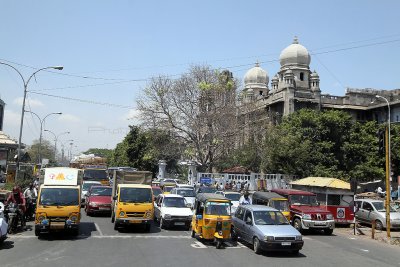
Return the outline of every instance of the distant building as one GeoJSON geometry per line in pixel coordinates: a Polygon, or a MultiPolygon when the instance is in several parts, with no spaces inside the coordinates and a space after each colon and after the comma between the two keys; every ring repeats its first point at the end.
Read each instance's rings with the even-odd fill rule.
{"type": "Polygon", "coordinates": [[[382,96],[388,99],[391,110],[390,120],[396,122],[400,120],[400,89],[390,90],[381,90],[368,88],[364,89],[347,88],[344,96],[335,96],[321,93],[320,84],[320,78],[317,72],[310,70],[311,57],[307,49],[299,43],[297,37],[295,37],[293,43],[284,49],[280,55],[280,69],[271,80],[269,88],[269,77],[267,71],[261,68],[258,63],[245,74],[244,79],[244,87],[238,96],[240,111],[239,121],[244,125],[267,120],[273,123],[279,123],[282,117],[304,108],[309,108],[317,110],[321,110],[334,109],[346,111],[356,120],[361,121],[368,121],[387,122],[387,102],[381,99],[376,99],[376,95],[382,96]]]}

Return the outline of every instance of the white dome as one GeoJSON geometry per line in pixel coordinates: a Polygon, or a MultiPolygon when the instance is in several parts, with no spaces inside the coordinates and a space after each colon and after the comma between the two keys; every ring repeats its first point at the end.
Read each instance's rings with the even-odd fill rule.
{"type": "Polygon", "coordinates": [[[297,37],[295,37],[293,43],[287,47],[281,52],[280,57],[280,62],[281,66],[288,65],[304,65],[309,66],[311,59],[311,58],[308,51],[305,47],[298,43],[298,41],[297,37]]]}
{"type": "Polygon", "coordinates": [[[265,87],[268,85],[269,81],[269,77],[266,71],[260,67],[258,63],[256,63],[255,67],[254,67],[247,71],[247,72],[244,77],[244,79],[245,87],[251,85],[265,87]]]}

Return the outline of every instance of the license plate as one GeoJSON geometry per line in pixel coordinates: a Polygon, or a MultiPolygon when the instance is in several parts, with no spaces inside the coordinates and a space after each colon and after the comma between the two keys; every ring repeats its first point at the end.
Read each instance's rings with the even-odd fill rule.
{"type": "Polygon", "coordinates": [[[326,222],[315,222],[314,225],[319,226],[325,226],[326,224],[326,222]]]}
{"type": "Polygon", "coordinates": [[[99,207],[99,210],[110,210],[110,207],[99,207]]]}
{"type": "Polygon", "coordinates": [[[284,246],[291,246],[291,242],[282,242],[281,245],[284,246]]]}
{"type": "Polygon", "coordinates": [[[141,221],[135,220],[130,220],[132,221],[128,221],[132,224],[136,224],[141,223],[141,221]]]}
{"type": "Polygon", "coordinates": [[[175,225],[179,226],[184,225],[186,224],[183,222],[175,222],[175,225]]]}

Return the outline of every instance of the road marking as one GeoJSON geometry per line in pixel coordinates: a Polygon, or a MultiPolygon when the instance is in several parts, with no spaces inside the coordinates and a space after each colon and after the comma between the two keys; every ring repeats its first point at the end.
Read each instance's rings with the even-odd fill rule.
{"type": "Polygon", "coordinates": [[[207,248],[207,246],[198,241],[195,241],[192,245],[191,243],[191,247],[196,248],[207,248]]]}
{"type": "Polygon", "coordinates": [[[92,236],[90,237],[96,238],[100,238],[100,239],[104,238],[119,239],[117,238],[125,239],[134,238],[153,239],[191,239],[191,237],[189,236],[177,235],[179,236],[170,236],[152,235],[148,236],[142,235],[104,235],[102,236],[92,236]]]}
{"type": "Polygon", "coordinates": [[[369,252],[369,250],[363,249],[359,249],[364,252],[369,252]]]}
{"type": "Polygon", "coordinates": [[[101,237],[102,235],[103,237],[103,234],[98,224],[96,223],[95,222],[95,226],[101,237]]]}

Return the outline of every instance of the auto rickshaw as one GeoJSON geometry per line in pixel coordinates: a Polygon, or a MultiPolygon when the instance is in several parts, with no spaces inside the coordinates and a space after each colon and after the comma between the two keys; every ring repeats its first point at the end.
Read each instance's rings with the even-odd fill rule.
{"type": "Polygon", "coordinates": [[[288,200],[284,197],[274,192],[257,191],[253,193],[252,198],[252,204],[257,205],[263,205],[271,207],[281,211],[284,216],[290,221],[290,212],[288,200]]]}
{"type": "Polygon", "coordinates": [[[192,233],[191,235],[194,239],[197,233],[201,239],[212,241],[216,241],[216,247],[217,249],[221,248],[224,242],[230,239],[231,225],[231,201],[222,195],[210,193],[199,193],[196,197],[194,208],[194,213],[192,219],[192,233]]]}

